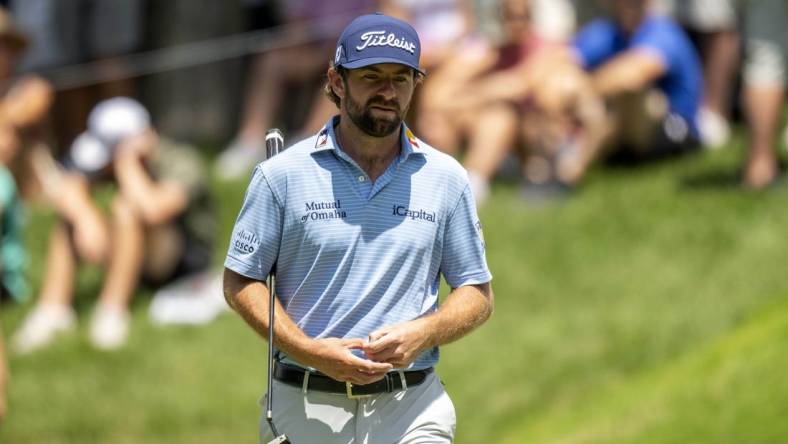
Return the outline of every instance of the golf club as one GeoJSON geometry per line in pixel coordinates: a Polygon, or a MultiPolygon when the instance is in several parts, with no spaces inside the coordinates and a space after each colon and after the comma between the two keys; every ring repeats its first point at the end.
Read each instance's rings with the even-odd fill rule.
{"type": "MultiPolygon", "coordinates": [[[[270,296],[269,300],[268,351],[267,391],[266,398],[266,420],[275,438],[267,444],[290,444],[289,440],[285,434],[279,434],[273,422],[273,399],[272,384],[275,361],[274,350],[274,320],[276,291],[275,264],[268,276],[267,281],[270,296]]],[[[279,129],[274,128],[267,131],[265,141],[267,159],[270,159],[279,153],[284,147],[284,139],[282,133],[279,129]]]]}

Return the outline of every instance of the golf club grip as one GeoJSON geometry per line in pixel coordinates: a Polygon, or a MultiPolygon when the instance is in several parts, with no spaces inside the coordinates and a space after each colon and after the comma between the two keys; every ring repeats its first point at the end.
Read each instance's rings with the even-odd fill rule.
{"type": "Polygon", "coordinates": [[[266,153],[268,160],[283,150],[284,146],[284,138],[282,132],[276,128],[272,128],[267,131],[265,139],[266,149],[266,153]]]}

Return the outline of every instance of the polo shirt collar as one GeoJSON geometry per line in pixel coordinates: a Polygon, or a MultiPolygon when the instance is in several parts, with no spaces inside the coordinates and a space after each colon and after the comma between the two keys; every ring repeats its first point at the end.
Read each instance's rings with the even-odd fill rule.
{"type": "MultiPolygon", "coordinates": [[[[314,152],[331,151],[337,152],[342,150],[336,140],[335,127],[339,122],[340,116],[336,115],[330,119],[317,135],[314,152]]],[[[403,122],[401,125],[401,152],[399,158],[399,163],[405,162],[410,155],[427,155],[422,145],[423,143],[417,139],[411,130],[403,122]]]]}

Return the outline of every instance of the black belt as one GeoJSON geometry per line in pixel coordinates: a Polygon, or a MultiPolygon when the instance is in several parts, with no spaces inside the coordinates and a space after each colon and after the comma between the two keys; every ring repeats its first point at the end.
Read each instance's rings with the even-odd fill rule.
{"type": "Polygon", "coordinates": [[[315,390],[324,392],[344,394],[351,399],[385,393],[389,393],[406,389],[423,383],[427,376],[433,372],[432,367],[423,370],[396,372],[387,373],[383,379],[374,383],[363,385],[355,385],[349,382],[343,382],[335,380],[321,373],[308,371],[300,367],[283,363],[277,361],[273,373],[274,379],[289,385],[299,387],[305,390],[315,390]]]}

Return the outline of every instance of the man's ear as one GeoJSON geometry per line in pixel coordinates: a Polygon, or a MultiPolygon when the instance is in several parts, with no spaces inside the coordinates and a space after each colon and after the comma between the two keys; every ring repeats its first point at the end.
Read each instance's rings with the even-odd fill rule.
{"type": "Polygon", "coordinates": [[[342,77],[337,70],[333,67],[328,69],[327,74],[329,81],[330,86],[334,92],[340,99],[344,99],[345,93],[345,86],[342,77]]]}

